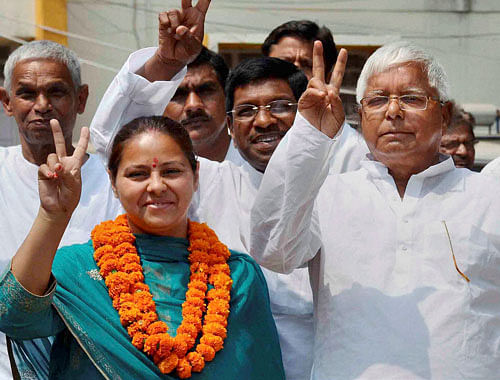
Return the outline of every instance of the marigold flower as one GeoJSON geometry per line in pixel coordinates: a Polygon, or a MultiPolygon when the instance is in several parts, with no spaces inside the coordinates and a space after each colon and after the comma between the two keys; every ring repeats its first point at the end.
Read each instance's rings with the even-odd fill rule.
{"type": "MultiPolygon", "coordinates": [[[[111,272],[119,270],[118,269],[119,264],[117,259],[113,258],[110,259],[106,260],[103,263],[103,260],[100,261],[100,273],[103,278],[107,277],[111,272]]],[[[107,257],[107,256],[108,255],[104,256],[107,257]]]]}
{"type": "Polygon", "coordinates": [[[199,308],[189,305],[183,305],[182,310],[182,315],[183,317],[187,315],[194,315],[200,318],[202,317],[203,313],[203,311],[199,308]]]}
{"type": "Polygon", "coordinates": [[[120,266],[120,270],[127,273],[138,272],[142,273],[142,267],[140,264],[136,263],[129,263],[121,264],[120,260],[118,260],[119,266],[120,266]]]}
{"type": "Polygon", "coordinates": [[[223,339],[225,339],[227,335],[227,331],[225,327],[218,323],[207,323],[203,328],[203,333],[206,334],[210,334],[218,336],[222,338],[223,339]]]}
{"type": "Polygon", "coordinates": [[[210,283],[214,284],[214,287],[219,288],[230,289],[232,285],[232,279],[228,275],[221,273],[217,274],[215,274],[211,275],[209,279],[210,283]]]}
{"type": "Polygon", "coordinates": [[[179,360],[177,356],[173,353],[159,363],[158,366],[160,370],[163,374],[167,374],[173,371],[177,366],[179,360]]]}
{"type": "Polygon", "coordinates": [[[224,289],[218,289],[214,288],[210,290],[209,290],[207,294],[207,298],[210,302],[211,301],[215,299],[221,299],[227,301],[231,300],[230,299],[230,292],[224,289]]]}
{"type": "Polygon", "coordinates": [[[160,336],[159,348],[157,352],[161,357],[166,357],[170,355],[172,350],[174,347],[175,340],[170,335],[166,333],[161,333],[163,334],[159,334],[160,336]]]}
{"type": "Polygon", "coordinates": [[[186,358],[190,363],[192,367],[192,371],[195,372],[201,372],[203,369],[205,365],[205,361],[203,357],[199,352],[194,351],[187,354],[186,358]]]}
{"type": "Polygon", "coordinates": [[[191,373],[192,367],[188,360],[185,358],[181,358],[183,359],[180,359],[176,367],[179,378],[184,379],[189,378],[191,377],[191,373]]]}
{"type": "Polygon", "coordinates": [[[137,262],[139,264],[140,260],[139,256],[138,256],[134,245],[129,242],[125,242],[125,243],[120,244],[114,248],[114,252],[118,257],[122,258],[125,256],[132,256],[136,257],[138,261],[137,262]]]}
{"type": "Polygon", "coordinates": [[[223,347],[223,338],[220,338],[222,337],[211,334],[204,334],[200,340],[200,343],[208,345],[214,348],[215,352],[220,351],[223,347]]]}
{"type": "Polygon", "coordinates": [[[172,348],[174,353],[180,358],[184,357],[186,354],[189,348],[188,347],[188,343],[190,343],[192,339],[189,335],[185,334],[177,334],[175,338],[172,339],[174,339],[174,343],[172,348]]]}
{"type": "MultiPolygon", "coordinates": [[[[140,319],[135,322],[134,322],[127,327],[127,331],[130,336],[134,336],[139,333],[144,333],[147,331],[148,323],[143,320],[144,319],[140,319]]],[[[145,334],[145,338],[149,336],[149,334],[145,334]]]]}
{"type": "Polygon", "coordinates": [[[150,335],[146,340],[144,343],[144,352],[151,356],[153,356],[159,348],[160,336],[157,334],[153,335],[150,335]]]}
{"type": "Polygon", "coordinates": [[[184,323],[184,320],[183,323],[179,326],[177,330],[177,334],[181,334],[182,333],[187,334],[194,338],[196,338],[199,332],[195,325],[187,323],[184,323]]]}
{"type": "Polygon", "coordinates": [[[132,292],[134,293],[141,292],[145,292],[150,293],[150,291],[149,286],[143,283],[134,283],[132,287],[132,292]]]}
{"type": "Polygon", "coordinates": [[[205,362],[212,361],[215,356],[215,352],[214,348],[208,345],[201,343],[197,345],[196,350],[199,353],[203,356],[205,362]]]}
{"type": "Polygon", "coordinates": [[[103,256],[107,254],[114,254],[113,246],[106,244],[94,250],[94,260],[95,260],[97,264],[103,256]]]}
{"type": "Polygon", "coordinates": [[[147,333],[151,335],[156,334],[166,333],[168,329],[168,327],[165,322],[159,321],[157,321],[150,324],[147,329],[147,333]]]}
{"type": "Polygon", "coordinates": [[[215,314],[211,313],[213,314],[207,314],[204,319],[204,323],[206,324],[211,323],[217,323],[223,326],[223,327],[227,327],[227,318],[223,315],[215,314]]]}
{"type": "Polygon", "coordinates": [[[184,324],[188,324],[193,325],[199,332],[201,329],[202,323],[201,318],[198,317],[194,315],[188,315],[184,316],[181,326],[184,324]]]}
{"type": "Polygon", "coordinates": [[[144,347],[144,344],[148,335],[139,332],[134,334],[133,333],[132,343],[136,348],[142,351],[144,347]]]}
{"type": "Polygon", "coordinates": [[[201,281],[196,279],[193,279],[191,275],[191,277],[189,285],[189,290],[187,291],[193,290],[195,289],[200,291],[203,296],[204,297],[207,290],[206,278],[205,281],[201,281]]]}

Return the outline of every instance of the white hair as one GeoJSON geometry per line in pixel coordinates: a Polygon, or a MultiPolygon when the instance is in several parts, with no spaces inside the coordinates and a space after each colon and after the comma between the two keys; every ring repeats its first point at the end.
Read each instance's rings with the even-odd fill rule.
{"type": "Polygon", "coordinates": [[[392,67],[407,63],[416,62],[422,64],[429,81],[429,85],[437,90],[440,101],[449,101],[449,85],[447,76],[442,66],[435,58],[418,46],[412,43],[405,41],[399,41],[385,45],[378,49],[369,57],[364,66],[358,80],[356,90],[356,99],[359,104],[366,90],[368,80],[374,75],[385,71],[392,67]]]}
{"type": "Polygon", "coordinates": [[[4,66],[4,86],[9,92],[11,89],[12,74],[17,63],[24,60],[41,59],[48,59],[57,61],[63,63],[68,69],[72,78],[76,90],[81,86],[81,73],[80,64],[77,55],[71,50],[60,44],[51,41],[43,40],[38,41],[33,41],[19,47],[10,54],[4,66]]]}

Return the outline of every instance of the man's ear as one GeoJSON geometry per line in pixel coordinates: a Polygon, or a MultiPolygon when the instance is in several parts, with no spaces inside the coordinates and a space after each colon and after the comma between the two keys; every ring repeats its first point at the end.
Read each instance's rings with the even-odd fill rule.
{"type": "Polygon", "coordinates": [[[4,109],[5,113],[9,116],[13,116],[12,107],[11,108],[10,98],[9,94],[6,88],[2,87],[0,87],[0,100],[4,109]]]}
{"type": "Polygon", "coordinates": [[[233,120],[231,116],[226,116],[226,124],[230,135],[232,139],[233,146],[237,148],[236,144],[236,140],[234,135],[234,131],[233,120]]]}
{"type": "Polygon", "coordinates": [[[449,101],[448,101],[441,107],[442,119],[442,134],[444,135],[446,132],[449,124],[451,120],[453,109],[453,103],[449,101]]]}
{"type": "Polygon", "coordinates": [[[115,184],[115,180],[112,174],[109,169],[106,169],[107,172],[109,177],[109,182],[110,180],[111,185],[115,198],[119,198],[117,190],[115,184]]]}
{"type": "Polygon", "coordinates": [[[199,183],[199,179],[200,163],[201,162],[197,161],[196,168],[194,175],[194,190],[197,191],[198,189],[199,183]]]}
{"type": "Polygon", "coordinates": [[[86,105],[89,93],[88,85],[84,84],[78,89],[78,95],[77,93],[78,101],[78,106],[77,110],[78,114],[82,114],[85,110],[86,105]]]}

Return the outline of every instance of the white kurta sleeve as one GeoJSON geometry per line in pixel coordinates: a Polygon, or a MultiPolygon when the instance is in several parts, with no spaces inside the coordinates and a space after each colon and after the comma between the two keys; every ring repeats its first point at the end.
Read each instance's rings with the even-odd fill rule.
{"type": "Polygon", "coordinates": [[[160,81],[150,82],[142,76],[135,74],[155,53],[157,47],[152,47],[139,50],[131,54],[106,91],[98,107],[90,126],[91,140],[101,159],[107,164],[107,159],[114,136],[123,125],[140,116],[162,115],[166,106],[182,81],[187,71],[186,66],[169,81],[160,81]]]}
{"type": "Polygon", "coordinates": [[[298,112],[294,124],[273,154],[267,167],[256,199],[251,214],[251,254],[263,266],[280,273],[288,273],[304,264],[315,256],[321,245],[321,239],[318,220],[314,208],[315,200],[329,170],[329,157],[335,141],[309,124],[298,112]]]}

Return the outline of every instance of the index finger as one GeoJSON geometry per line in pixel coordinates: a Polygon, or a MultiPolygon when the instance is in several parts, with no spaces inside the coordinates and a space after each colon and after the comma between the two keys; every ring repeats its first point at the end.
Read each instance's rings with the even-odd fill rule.
{"type": "Polygon", "coordinates": [[[77,159],[80,165],[80,167],[83,165],[85,156],[86,156],[86,151],[88,146],[89,140],[90,135],[88,127],[82,127],[79,140],[72,157],[77,159]]]}
{"type": "MultiPolygon", "coordinates": [[[[211,0],[199,0],[196,6],[196,7],[199,11],[205,15],[206,14],[209,7],[210,3],[211,0]]],[[[186,1],[188,0],[183,0],[183,2],[186,1]]],[[[191,0],[188,1],[191,3],[191,0]]]]}
{"type": "Polygon", "coordinates": [[[336,89],[337,93],[339,93],[345,71],[347,59],[348,54],[346,49],[342,48],[339,53],[334,68],[330,81],[330,85],[331,85],[336,89]]]}
{"type": "Polygon", "coordinates": [[[313,44],[313,57],[312,76],[320,81],[325,82],[325,72],[323,54],[323,47],[321,41],[317,40],[313,44]]]}
{"type": "Polygon", "coordinates": [[[67,153],[66,152],[66,144],[62,130],[59,123],[57,119],[51,119],[50,121],[50,125],[52,130],[54,141],[55,148],[57,156],[58,156],[60,160],[62,157],[66,157],[67,153]]]}
{"type": "Polygon", "coordinates": [[[181,5],[181,9],[185,10],[186,9],[192,7],[192,0],[182,0],[181,5]]]}

